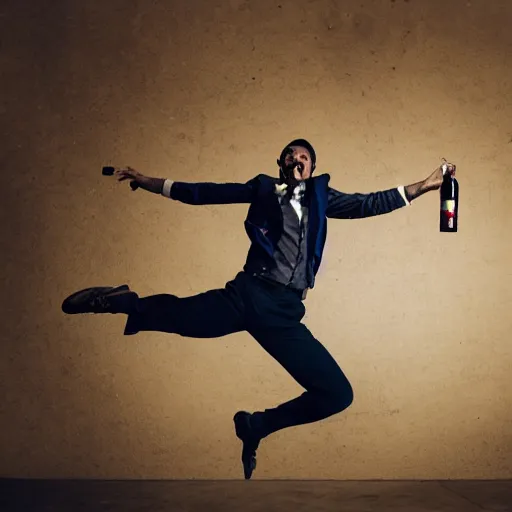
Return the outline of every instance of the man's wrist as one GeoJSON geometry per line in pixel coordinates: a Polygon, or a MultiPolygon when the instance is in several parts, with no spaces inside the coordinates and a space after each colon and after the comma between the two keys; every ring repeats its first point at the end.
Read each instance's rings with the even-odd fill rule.
{"type": "Polygon", "coordinates": [[[162,191],[163,185],[165,180],[161,178],[155,178],[144,176],[142,176],[137,180],[141,188],[145,190],[159,195],[162,191]]]}
{"type": "Polygon", "coordinates": [[[427,180],[423,180],[423,181],[413,184],[404,187],[404,191],[407,199],[409,202],[429,191],[433,189],[427,185],[427,180]]]}

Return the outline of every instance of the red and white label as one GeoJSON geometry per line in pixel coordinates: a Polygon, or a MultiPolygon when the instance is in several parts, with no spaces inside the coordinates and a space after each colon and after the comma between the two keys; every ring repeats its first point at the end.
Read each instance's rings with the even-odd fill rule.
{"type": "Polygon", "coordinates": [[[444,200],[446,201],[442,201],[441,207],[441,211],[444,216],[447,220],[449,229],[454,227],[455,207],[455,200],[444,200]]]}

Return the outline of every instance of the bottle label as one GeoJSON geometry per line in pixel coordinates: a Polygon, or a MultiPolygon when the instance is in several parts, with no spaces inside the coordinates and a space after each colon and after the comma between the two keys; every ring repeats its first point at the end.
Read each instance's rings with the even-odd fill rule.
{"type": "Polygon", "coordinates": [[[452,229],[454,227],[455,205],[455,200],[444,200],[441,204],[441,211],[446,220],[447,220],[448,228],[452,229]]]}
{"type": "Polygon", "coordinates": [[[455,200],[445,200],[441,202],[443,203],[442,204],[441,208],[445,213],[449,214],[448,213],[454,214],[455,212],[455,200]]]}

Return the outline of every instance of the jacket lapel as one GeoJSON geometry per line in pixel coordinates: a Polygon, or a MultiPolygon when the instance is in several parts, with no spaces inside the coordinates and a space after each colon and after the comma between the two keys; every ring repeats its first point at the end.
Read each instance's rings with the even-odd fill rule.
{"type": "MultiPolygon", "coordinates": [[[[265,175],[260,184],[257,203],[251,206],[247,223],[259,229],[258,238],[263,234],[271,238],[276,244],[281,235],[283,226],[283,217],[278,195],[275,187],[279,183],[278,179],[265,175]]],[[[308,183],[307,195],[308,199],[308,260],[320,261],[325,237],[325,213],[327,205],[327,191],[330,178],[329,174],[325,174],[312,178],[308,183]]]]}

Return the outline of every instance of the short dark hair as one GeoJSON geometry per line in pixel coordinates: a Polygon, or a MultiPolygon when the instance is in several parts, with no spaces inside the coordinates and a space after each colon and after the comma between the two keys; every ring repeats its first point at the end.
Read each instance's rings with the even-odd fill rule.
{"type": "Polygon", "coordinates": [[[311,156],[312,162],[312,168],[314,169],[316,165],[316,153],[313,147],[307,140],[303,139],[295,139],[285,146],[282,151],[279,159],[280,163],[282,163],[287,153],[287,149],[292,146],[299,146],[303,147],[307,149],[311,156]]]}

